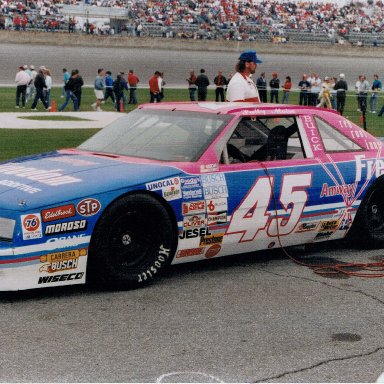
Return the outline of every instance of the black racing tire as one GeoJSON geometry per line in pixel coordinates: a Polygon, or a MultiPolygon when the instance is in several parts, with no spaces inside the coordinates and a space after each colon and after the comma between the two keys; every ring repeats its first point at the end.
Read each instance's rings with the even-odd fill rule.
{"type": "Polygon", "coordinates": [[[107,208],[98,222],[92,235],[89,251],[88,263],[89,267],[87,271],[89,281],[94,284],[116,288],[135,288],[145,285],[154,279],[172,260],[177,243],[177,233],[174,222],[165,206],[156,198],[147,193],[132,193],[121,198],[114,202],[107,208]]]}
{"type": "Polygon", "coordinates": [[[383,247],[384,245],[384,180],[378,179],[372,185],[367,192],[357,212],[355,220],[348,236],[351,241],[357,245],[370,248],[383,247]]]}

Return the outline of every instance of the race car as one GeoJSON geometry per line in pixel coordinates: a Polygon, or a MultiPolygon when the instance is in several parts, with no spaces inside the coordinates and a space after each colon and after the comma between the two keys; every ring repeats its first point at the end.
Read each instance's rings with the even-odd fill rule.
{"type": "Polygon", "coordinates": [[[157,276],[170,264],[189,262],[254,251],[344,238],[351,229],[358,232],[359,239],[382,246],[384,239],[384,192],[382,145],[380,141],[336,112],[317,108],[270,104],[204,102],[200,103],[166,103],[146,104],[123,116],[77,147],[13,160],[0,164],[0,290],[17,290],[85,283],[89,281],[117,287],[135,287],[146,284],[157,276]]]}

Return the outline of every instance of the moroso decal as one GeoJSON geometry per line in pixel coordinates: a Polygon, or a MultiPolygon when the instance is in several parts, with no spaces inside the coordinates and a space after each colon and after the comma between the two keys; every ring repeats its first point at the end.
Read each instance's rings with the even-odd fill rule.
{"type": "Polygon", "coordinates": [[[58,234],[62,233],[66,233],[84,230],[87,228],[87,224],[88,224],[87,220],[74,220],[76,221],[63,222],[59,222],[61,223],[47,225],[45,228],[45,235],[49,236],[58,234]]]}
{"type": "Polygon", "coordinates": [[[72,204],[68,204],[68,205],[57,207],[46,209],[41,212],[43,222],[48,222],[68,218],[76,215],[76,213],[75,206],[72,204]]]}
{"type": "Polygon", "coordinates": [[[86,217],[92,216],[96,214],[100,211],[101,207],[101,203],[97,200],[92,198],[87,198],[85,199],[84,199],[78,203],[76,209],[79,214],[86,217]]]}
{"type": "Polygon", "coordinates": [[[34,213],[36,214],[32,214],[22,215],[21,218],[22,230],[23,236],[23,240],[29,240],[33,239],[42,238],[42,234],[41,217],[40,213],[34,213]]]}
{"type": "Polygon", "coordinates": [[[189,257],[193,256],[202,255],[205,249],[206,248],[200,247],[196,248],[194,248],[181,250],[177,252],[176,258],[189,257]]]}

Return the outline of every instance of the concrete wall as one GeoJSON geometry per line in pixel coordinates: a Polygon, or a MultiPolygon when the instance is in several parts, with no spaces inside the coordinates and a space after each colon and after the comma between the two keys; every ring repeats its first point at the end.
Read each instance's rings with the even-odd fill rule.
{"type": "Polygon", "coordinates": [[[306,53],[308,55],[318,56],[324,54],[328,56],[361,57],[384,57],[384,48],[362,47],[353,47],[349,45],[314,45],[306,44],[304,49],[303,44],[274,44],[270,42],[242,42],[218,40],[189,40],[146,37],[141,38],[122,36],[102,36],[79,34],[71,34],[64,32],[49,33],[43,32],[22,32],[2,30],[0,33],[0,43],[17,44],[25,44],[73,46],[99,46],[120,47],[175,50],[218,51],[239,52],[246,49],[254,49],[259,53],[284,54],[306,53]]]}

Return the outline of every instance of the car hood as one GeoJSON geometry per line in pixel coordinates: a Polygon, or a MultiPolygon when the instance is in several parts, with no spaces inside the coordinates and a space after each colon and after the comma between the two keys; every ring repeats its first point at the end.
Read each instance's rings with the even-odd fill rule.
{"type": "Polygon", "coordinates": [[[52,153],[22,158],[0,164],[0,209],[17,210],[32,209],[73,199],[115,190],[132,187],[152,181],[174,176],[183,172],[178,168],[160,164],[152,163],[129,162],[125,159],[113,158],[83,154],[71,154],[56,152],[52,153]]]}

